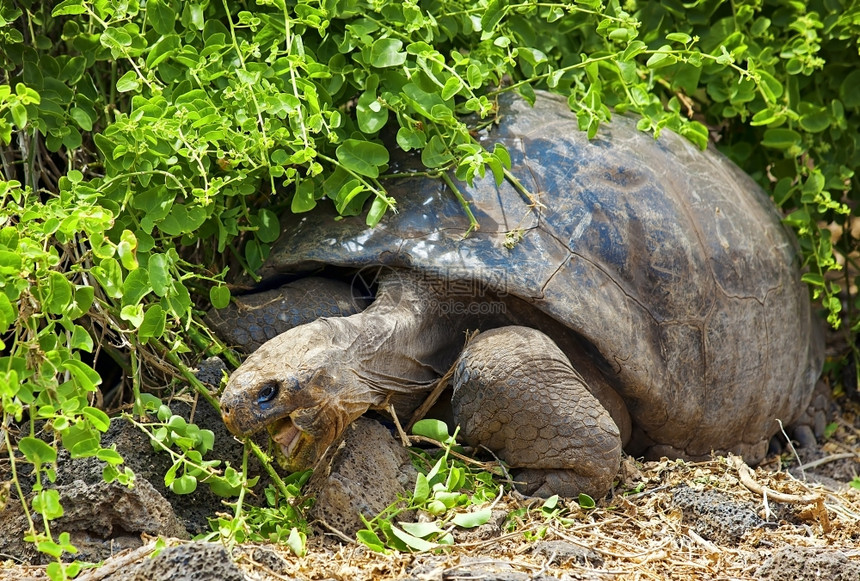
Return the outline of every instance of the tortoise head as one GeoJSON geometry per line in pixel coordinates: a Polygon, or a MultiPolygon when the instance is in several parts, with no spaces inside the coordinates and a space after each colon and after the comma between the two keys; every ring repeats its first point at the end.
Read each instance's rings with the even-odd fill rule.
{"type": "Polygon", "coordinates": [[[342,343],[348,330],[325,319],[294,328],[268,341],[246,359],[230,378],[221,399],[221,412],[228,429],[237,436],[247,436],[266,428],[280,451],[279,462],[284,469],[294,471],[312,468],[330,445],[338,440],[348,424],[366,411],[371,404],[368,394],[348,365],[348,350],[342,343]]]}

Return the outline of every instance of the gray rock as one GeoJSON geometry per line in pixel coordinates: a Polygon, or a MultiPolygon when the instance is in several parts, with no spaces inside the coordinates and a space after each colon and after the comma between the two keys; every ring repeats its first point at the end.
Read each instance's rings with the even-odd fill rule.
{"type": "Polygon", "coordinates": [[[672,504],[683,511],[683,520],[701,536],[711,541],[730,544],[737,543],[744,534],[752,529],[763,525],[764,521],[758,516],[750,504],[741,502],[730,495],[716,490],[697,491],[685,485],[680,485],[673,491],[672,504]]]}
{"type": "Polygon", "coordinates": [[[603,566],[603,559],[599,554],[592,550],[570,542],[562,540],[554,540],[552,541],[542,541],[535,543],[532,549],[532,553],[551,559],[550,563],[562,566],[572,562],[582,566],[599,567],[603,566]]]}
{"type": "Polygon", "coordinates": [[[429,579],[437,580],[460,579],[478,579],[496,581],[549,581],[555,579],[550,576],[533,572],[525,572],[518,570],[513,563],[503,560],[472,557],[462,557],[457,564],[451,565],[451,558],[437,557],[432,557],[424,560],[409,572],[409,576],[400,581],[423,581],[429,579]]]}
{"type": "Polygon", "coordinates": [[[413,489],[417,473],[411,464],[409,453],[391,433],[377,421],[366,418],[360,418],[348,427],[343,442],[334,453],[327,469],[317,469],[307,487],[308,494],[315,496],[317,500],[309,514],[314,518],[319,519],[349,536],[364,527],[359,514],[371,519],[398,499],[399,494],[413,489]]]}
{"type": "MultiPolygon", "coordinates": [[[[209,532],[208,519],[222,507],[222,498],[212,493],[207,485],[201,483],[192,494],[178,495],[169,490],[164,483],[164,476],[173,464],[170,454],[154,451],[148,437],[138,428],[119,418],[113,418],[109,429],[102,437],[102,446],[114,445],[125,461],[123,465],[132,469],[138,481],[147,480],[173,507],[181,522],[192,536],[209,532]]],[[[242,445],[226,430],[220,417],[205,401],[200,400],[191,418],[190,405],[183,402],[175,401],[169,404],[174,413],[190,419],[202,429],[210,429],[215,435],[215,448],[206,455],[205,459],[220,459],[240,470],[242,459],[242,445]]],[[[68,472],[73,475],[83,470],[93,471],[95,479],[101,480],[102,463],[92,457],[71,463],[68,472]]],[[[249,464],[250,478],[263,472],[255,459],[251,458],[249,464]]],[[[256,489],[261,491],[265,484],[264,480],[256,489]]],[[[218,468],[223,470],[224,462],[218,468]]]]}
{"type": "Polygon", "coordinates": [[[156,556],[144,559],[125,569],[115,572],[107,577],[106,581],[247,581],[247,577],[235,565],[226,549],[221,544],[200,542],[184,544],[165,549],[156,556]]]}
{"type": "Polygon", "coordinates": [[[197,372],[195,374],[198,380],[206,384],[216,387],[220,386],[222,378],[227,370],[226,364],[218,357],[213,356],[205,359],[199,363],[197,372]]]}
{"type": "Polygon", "coordinates": [[[860,577],[860,562],[849,560],[844,552],[836,550],[829,550],[822,548],[798,547],[785,547],[778,550],[761,565],[755,572],[755,578],[764,581],[780,581],[790,579],[794,581],[857,581],[860,577]]]}
{"type": "MultiPolygon", "coordinates": [[[[91,471],[83,469],[78,472],[78,478],[71,480],[69,466],[62,469],[66,474],[53,486],[59,493],[64,515],[52,524],[52,530],[69,532],[72,544],[78,549],[75,559],[86,561],[100,561],[123,549],[142,546],[141,533],[186,538],[188,534],[165,498],[146,480],[139,478],[131,488],[115,483],[104,483],[99,468],[97,476],[91,471]]],[[[18,500],[12,499],[0,514],[0,553],[11,554],[27,562],[44,563],[53,559],[35,551],[32,543],[24,542],[23,537],[28,525],[18,500]]]]}
{"type": "Polygon", "coordinates": [[[264,547],[251,547],[251,558],[256,562],[267,568],[278,575],[285,576],[288,570],[288,562],[274,551],[264,547]]]}
{"type": "MultiPolygon", "coordinates": [[[[58,460],[56,481],[45,485],[59,490],[65,515],[51,525],[54,533],[69,531],[72,543],[80,550],[74,558],[87,561],[103,560],[124,549],[141,546],[140,533],[183,538],[209,531],[208,519],[222,506],[222,499],[212,493],[206,485],[201,485],[190,495],[176,495],[164,486],[164,475],[174,462],[168,454],[154,451],[145,433],[122,418],[113,418],[109,430],[102,437],[102,446],[115,448],[126,460],[119,468],[130,467],[135,475],[134,488],[128,488],[116,483],[104,483],[102,473],[104,463],[94,457],[71,459],[66,451],[61,451],[58,460]]],[[[32,544],[22,541],[28,525],[17,496],[13,494],[6,506],[0,509],[0,553],[28,563],[44,563],[48,557],[36,552],[32,544]]],[[[241,466],[242,446],[226,430],[220,417],[208,404],[202,402],[196,408],[193,419],[198,426],[212,430],[215,434],[215,450],[206,457],[229,460],[234,466],[241,466]]],[[[29,496],[33,483],[29,465],[22,463],[17,470],[25,495],[29,496]]],[[[174,401],[170,404],[174,412],[189,419],[191,405],[174,401]]],[[[262,471],[256,462],[251,462],[251,477],[262,471]]],[[[8,481],[12,475],[0,472],[0,481],[8,481]]],[[[265,482],[260,482],[258,490],[265,486],[265,482]]]]}

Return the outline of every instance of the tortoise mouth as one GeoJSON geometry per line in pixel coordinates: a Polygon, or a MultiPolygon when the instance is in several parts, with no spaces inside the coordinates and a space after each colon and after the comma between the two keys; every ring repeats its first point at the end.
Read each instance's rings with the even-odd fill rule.
{"type": "Polygon", "coordinates": [[[269,430],[272,440],[277,443],[285,459],[290,459],[300,441],[303,432],[295,425],[291,418],[287,417],[277,421],[270,426],[269,430]]]}

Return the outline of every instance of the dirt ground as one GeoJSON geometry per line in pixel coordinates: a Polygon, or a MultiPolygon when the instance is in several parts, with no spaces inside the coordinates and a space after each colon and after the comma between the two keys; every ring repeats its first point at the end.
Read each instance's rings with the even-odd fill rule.
{"type": "MultiPolygon", "coordinates": [[[[817,448],[801,450],[797,456],[790,449],[753,470],[731,457],[696,463],[664,460],[644,463],[625,458],[618,487],[591,510],[568,500],[558,515],[541,511],[541,503],[505,494],[494,503],[492,520],[476,529],[456,533],[456,546],[426,554],[376,553],[329,532],[312,536],[306,557],[294,557],[286,547],[250,544],[232,548],[233,559],[220,547],[171,539],[162,555],[163,566],[135,572],[156,547],[151,538],[143,547],[115,554],[98,569],[86,571],[77,578],[92,581],[104,579],[244,579],[351,580],[355,579],[436,581],[460,579],[532,580],[553,579],[700,579],[705,580],[860,579],[860,491],[849,485],[860,467],[860,420],[853,404],[845,404],[836,420],[836,431],[817,448]],[[511,519],[514,510],[531,507],[525,514],[511,519]]],[[[11,559],[0,565],[0,578],[21,581],[47,578],[43,567],[17,565],[11,559]]]]}

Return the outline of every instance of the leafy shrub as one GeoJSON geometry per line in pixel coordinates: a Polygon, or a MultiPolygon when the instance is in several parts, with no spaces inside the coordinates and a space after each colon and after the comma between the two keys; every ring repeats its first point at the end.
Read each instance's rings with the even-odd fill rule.
{"type": "MultiPolygon", "coordinates": [[[[132,383],[137,415],[144,414],[141,387],[190,376],[187,365],[199,352],[221,349],[196,316],[196,307],[225,306],[231,295],[223,279],[228,266],[257,270],[278,235],[281,211],[308,212],[320,203],[332,203],[343,216],[362,214],[370,225],[397,206],[380,179],[388,173],[389,152],[380,135],[388,131],[402,150],[418,150],[429,175],[465,181],[487,174],[505,180],[509,161],[503,147],[487,152],[476,143],[462,115],[473,113],[490,123],[498,93],[513,90],[532,100],[535,88],[565,93],[582,129],[591,135],[614,113],[633,111],[641,115],[640,128],[658,133],[668,126],[704,148],[709,136],[770,192],[800,237],[809,282],[835,327],[845,321],[853,334],[859,324],[853,267],[858,237],[850,210],[856,206],[860,99],[857,49],[860,7],[844,0],[624,1],[543,2],[507,0],[264,0],[237,2],[206,0],[65,0],[56,4],[16,0],[0,4],[0,391],[4,426],[20,426],[17,457],[12,434],[5,432],[7,451],[50,480],[52,455],[34,441],[60,443],[76,455],[98,455],[113,466],[121,461],[99,443],[108,420],[95,404],[102,377],[95,370],[107,354],[132,383]]],[[[53,542],[47,523],[57,510],[44,496],[32,508],[44,515],[44,539],[53,542]]],[[[213,395],[198,385],[199,393],[216,405],[213,395]]]]}

